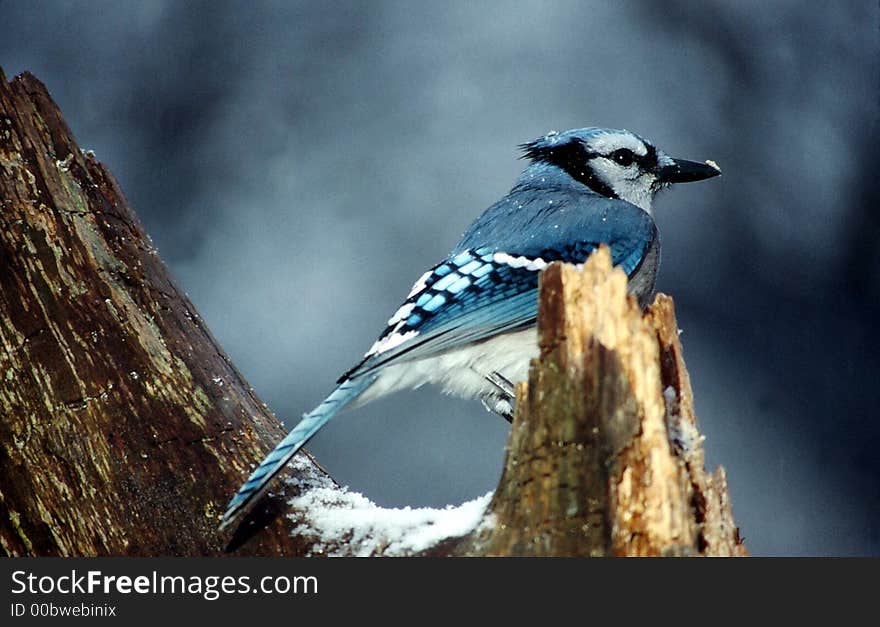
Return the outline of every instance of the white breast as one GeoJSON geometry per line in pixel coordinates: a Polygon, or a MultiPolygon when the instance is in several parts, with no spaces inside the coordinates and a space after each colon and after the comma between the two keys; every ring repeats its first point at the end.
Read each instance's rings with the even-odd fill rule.
{"type": "Polygon", "coordinates": [[[481,393],[496,391],[495,387],[484,378],[492,372],[498,372],[514,384],[527,379],[530,359],[538,356],[536,327],[524,330],[506,333],[479,343],[448,351],[432,357],[416,361],[402,362],[385,367],[377,380],[354,404],[360,405],[395,391],[416,388],[427,383],[438,385],[448,394],[468,398],[477,398],[481,393]]]}

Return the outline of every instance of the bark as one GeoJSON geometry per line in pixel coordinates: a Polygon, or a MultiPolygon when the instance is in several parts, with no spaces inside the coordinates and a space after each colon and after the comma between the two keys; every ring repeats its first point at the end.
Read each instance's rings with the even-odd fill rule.
{"type": "MultiPolygon", "coordinates": [[[[244,478],[284,434],[281,425],[230,362],[185,295],[176,286],[111,174],[94,157],[81,151],[43,84],[27,73],[8,83],[0,70],[0,521],[0,552],[6,555],[218,555],[232,547],[237,555],[383,554],[382,543],[365,545],[353,531],[328,539],[306,532],[308,513],[286,503],[290,497],[316,494],[345,508],[345,494],[310,456],[300,454],[273,494],[263,499],[232,537],[217,531],[219,513],[244,478]]],[[[723,470],[707,475],[671,300],[661,295],[644,315],[625,293],[625,277],[603,252],[578,269],[553,265],[542,276],[539,315],[541,357],[533,365],[528,384],[518,387],[518,409],[509,441],[504,473],[481,525],[467,536],[443,540],[420,555],[744,555],[732,517],[723,470]]]]}
{"type": "Polygon", "coordinates": [[[541,277],[538,324],[541,355],[531,368],[528,384],[518,386],[517,408],[503,474],[480,530],[450,549],[464,555],[650,556],[746,556],[732,513],[725,475],[720,467],[713,476],[705,472],[702,439],[697,430],[691,388],[682,353],[671,297],[660,294],[644,314],[626,291],[626,276],[621,269],[612,269],[609,251],[603,247],[580,269],[553,263],[541,277]]]}
{"type": "MultiPolygon", "coordinates": [[[[27,73],[8,83],[0,71],[0,379],[0,546],[6,555],[200,555],[221,553],[229,539],[216,532],[218,513],[256,460],[269,451],[285,431],[222,352],[185,294],[175,285],[111,174],[92,156],[82,152],[43,85],[27,73]]],[[[289,533],[293,522],[279,516],[242,551],[260,555],[288,554],[300,551],[300,542],[289,533]]],[[[323,473],[314,466],[315,481],[323,473]]]]}

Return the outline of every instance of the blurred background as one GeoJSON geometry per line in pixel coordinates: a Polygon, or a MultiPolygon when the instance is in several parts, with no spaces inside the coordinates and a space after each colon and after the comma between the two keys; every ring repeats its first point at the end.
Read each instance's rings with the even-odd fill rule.
{"type": "MultiPolygon", "coordinates": [[[[665,252],[657,288],[674,296],[710,466],[726,466],[736,518],[749,548],[757,555],[880,555],[880,254],[880,185],[878,181],[878,6],[876,2],[743,1],[439,3],[391,2],[51,2],[0,0],[0,65],[9,77],[30,70],[48,86],[83,148],[92,150],[115,174],[170,268],[246,378],[288,425],[316,404],[370,345],[422,271],[442,259],[474,217],[509,189],[522,166],[515,145],[554,129],[603,125],[634,130],[676,157],[719,162],[724,177],[667,191],[655,204],[665,252]]],[[[492,490],[500,472],[508,425],[479,406],[426,389],[386,399],[336,418],[308,446],[338,480],[385,506],[456,504],[492,490]]]]}

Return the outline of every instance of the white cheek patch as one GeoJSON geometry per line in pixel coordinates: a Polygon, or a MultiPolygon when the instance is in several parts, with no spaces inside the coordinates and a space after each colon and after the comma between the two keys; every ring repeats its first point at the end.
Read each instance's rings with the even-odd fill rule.
{"type": "Polygon", "coordinates": [[[598,157],[591,160],[590,164],[598,179],[614,192],[617,197],[641,208],[650,214],[653,195],[652,186],[655,178],[647,175],[635,164],[625,167],[606,157],[598,157]]]}
{"type": "Polygon", "coordinates": [[[613,161],[610,157],[604,156],[600,156],[591,160],[592,170],[599,174],[602,181],[612,187],[615,182],[627,180],[633,180],[638,177],[641,171],[640,167],[636,164],[632,164],[628,166],[623,166],[613,161]]]}

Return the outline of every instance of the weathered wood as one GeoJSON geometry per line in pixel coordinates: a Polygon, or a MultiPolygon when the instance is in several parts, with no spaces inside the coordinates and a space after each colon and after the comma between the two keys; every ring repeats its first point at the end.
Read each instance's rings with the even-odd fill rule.
{"type": "Polygon", "coordinates": [[[541,356],[532,365],[528,383],[518,386],[517,408],[502,478],[479,531],[447,548],[460,555],[606,555],[629,556],[694,555],[746,555],[732,517],[723,470],[708,476],[703,467],[703,451],[694,416],[690,383],[684,364],[671,298],[660,294],[645,314],[626,292],[626,276],[621,269],[612,269],[610,254],[603,247],[580,269],[553,263],[542,275],[538,319],[541,356]]]}
{"type": "MultiPolygon", "coordinates": [[[[186,297],[174,283],[112,176],[92,155],[82,153],[43,85],[31,75],[23,75],[8,83],[0,71],[0,409],[0,546],[6,555],[197,555],[221,553],[229,538],[217,534],[218,514],[248,471],[283,435],[283,428],[230,363],[186,297]]],[[[279,516],[268,530],[245,546],[244,552],[266,555],[297,552],[299,543],[288,533],[293,523],[279,516]]]]}
{"type": "MultiPolygon", "coordinates": [[[[216,530],[222,508],[250,470],[283,435],[283,428],[225,356],[185,295],[175,285],[110,173],[92,156],[81,152],[42,83],[26,73],[8,83],[0,70],[0,551],[4,555],[220,555],[230,538],[216,530]]],[[[533,365],[528,385],[521,385],[503,476],[481,524],[467,536],[441,541],[421,555],[744,555],[733,520],[723,471],[707,475],[671,299],[662,295],[644,315],[626,294],[626,279],[603,250],[579,269],[554,264],[542,275],[539,313],[541,356],[533,365]]],[[[299,454],[273,496],[264,500],[231,538],[237,555],[386,554],[387,543],[342,529],[322,538],[302,506],[348,509],[352,503],[310,456],[299,454]],[[287,497],[306,496],[287,506],[287,497]]]]}

